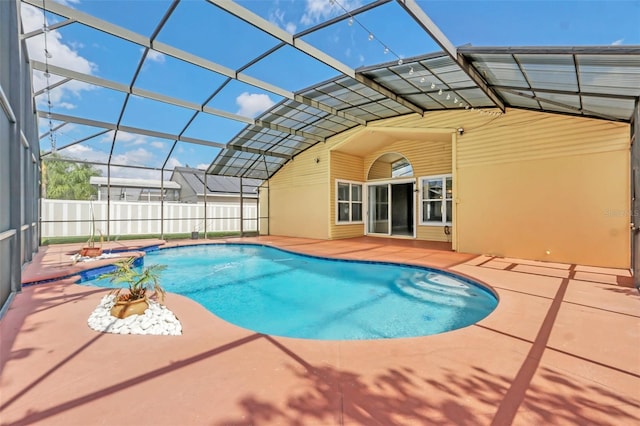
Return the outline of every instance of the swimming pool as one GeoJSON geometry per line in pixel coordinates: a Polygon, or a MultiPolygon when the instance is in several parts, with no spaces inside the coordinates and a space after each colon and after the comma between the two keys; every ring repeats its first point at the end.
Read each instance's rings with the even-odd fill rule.
{"type": "MultiPolygon", "coordinates": [[[[498,303],[495,295],[486,288],[462,277],[431,269],[385,263],[335,260],[296,254],[271,247],[249,244],[215,244],[165,249],[146,253],[144,264],[164,264],[169,266],[162,274],[162,283],[165,290],[186,296],[198,302],[214,314],[231,323],[261,333],[298,338],[336,340],[359,340],[423,336],[454,330],[476,323],[494,310],[498,303]]],[[[89,280],[83,284],[111,287],[106,280],[89,280]]]]}

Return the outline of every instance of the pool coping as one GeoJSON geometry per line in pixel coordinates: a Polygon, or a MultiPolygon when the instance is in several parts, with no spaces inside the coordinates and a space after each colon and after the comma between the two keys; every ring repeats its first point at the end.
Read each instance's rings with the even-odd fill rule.
{"type": "MultiPolygon", "coordinates": [[[[75,264],[76,268],[72,272],[62,271],[56,275],[41,279],[23,280],[22,287],[27,287],[55,282],[56,281],[74,278],[77,285],[85,281],[93,279],[104,273],[112,271],[116,262],[124,258],[135,257],[144,261],[145,255],[150,252],[190,247],[218,245],[248,245],[262,247],[267,247],[284,252],[312,258],[346,262],[403,266],[433,272],[438,272],[451,277],[459,279],[490,294],[500,303],[500,295],[490,284],[462,273],[452,271],[448,269],[408,262],[356,259],[350,259],[331,256],[322,256],[280,247],[269,243],[241,241],[215,240],[204,242],[194,242],[197,240],[186,240],[176,244],[154,244],[138,246],[139,251],[130,251],[126,248],[111,250],[107,254],[117,254],[122,255],[117,257],[102,258],[97,266],[93,266],[95,261],[87,262],[79,262],[75,264]]],[[[136,266],[142,265],[139,261],[136,266]]]]}

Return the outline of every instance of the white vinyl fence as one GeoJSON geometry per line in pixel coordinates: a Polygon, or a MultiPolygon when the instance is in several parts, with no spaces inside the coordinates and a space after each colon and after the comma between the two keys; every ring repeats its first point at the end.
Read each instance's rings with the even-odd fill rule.
{"type": "MultiPolygon", "coordinates": [[[[161,234],[161,221],[164,225],[164,234],[180,234],[205,231],[205,207],[203,203],[194,204],[167,202],[162,206],[160,202],[143,203],[139,202],[110,202],[110,215],[107,214],[107,201],[58,200],[42,199],[42,215],[41,228],[42,238],[70,236],[89,236],[91,232],[92,212],[95,219],[96,237],[107,234],[107,221],[109,217],[109,233],[112,238],[124,235],[161,234]],[[160,213],[164,207],[164,216],[160,213]]],[[[240,232],[240,202],[227,203],[221,202],[208,202],[206,208],[206,232],[240,232]]],[[[245,232],[257,231],[257,206],[255,200],[244,201],[243,223],[245,232]]]]}

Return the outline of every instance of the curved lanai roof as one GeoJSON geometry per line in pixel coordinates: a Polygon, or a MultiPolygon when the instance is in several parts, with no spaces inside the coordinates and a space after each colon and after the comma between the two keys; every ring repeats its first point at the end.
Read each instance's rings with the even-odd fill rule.
{"type": "Polygon", "coordinates": [[[302,98],[330,105],[345,116],[337,115],[294,100],[284,100],[259,117],[260,121],[279,124],[296,130],[299,134],[263,127],[259,124],[249,125],[230,142],[230,146],[218,155],[210,170],[214,173],[267,179],[290,159],[314,144],[350,128],[375,120],[413,113],[421,114],[443,109],[510,107],[607,119],[617,121],[629,121],[640,93],[640,47],[570,48],[466,48],[457,49],[463,60],[483,75],[486,86],[485,91],[463,71],[463,67],[443,52],[405,60],[401,66],[394,62],[358,70],[356,78],[341,77],[319,84],[299,93],[302,98]],[[371,82],[393,93],[386,97],[359,81],[371,82]],[[487,92],[497,95],[503,105],[496,105],[487,92]],[[411,107],[404,105],[401,100],[411,101],[411,107]],[[260,151],[270,153],[269,158],[264,158],[260,151]],[[311,134],[313,138],[304,138],[303,133],[311,134]]]}
{"type": "Polygon", "coordinates": [[[119,170],[169,171],[182,164],[177,153],[187,149],[195,150],[210,174],[266,179],[302,151],[345,130],[380,119],[447,109],[519,108],[629,122],[640,95],[640,46],[552,47],[455,47],[414,0],[355,2],[326,0],[331,13],[294,33],[284,30],[253,2],[241,3],[219,0],[195,2],[165,1],[120,3],[129,7],[145,7],[146,14],[126,19],[127,14],[102,11],[93,5],[42,0],[23,0],[24,37],[28,45],[36,84],[36,103],[41,121],[41,151],[46,158],[54,149],[75,159],[112,168],[112,176],[119,170]],[[384,60],[357,67],[321,48],[324,38],[346,28],[352,31],[368,32],[370,40],[384,46],[384,60]],[[386,25],[405,31],[408,37],[421,37],[419,45],[435,53],[403,57],[378,37],[386,28],[371,30],[374,14],[394,16],[386,25]],[[100,62],[99,71],[92,61],[67,61],[70,49],[50,52],[64,40],[77,34],[88,44],[117,46],[105,53],[97,49],[91,60],[100,62]],[[227,100],[243,98],[262,102],[262,108],[232,110],[227,100]],[[64,103],[64,93],[82,93],[86,101],[71,106],[64,103]],[[234,34],[232,53],[224,43],[215,44],[233,28],[234,34]],[[190,38],[212,36],[212,49],[206,49],[207,43],[190,43],[190,38]],[[178,79],[182,84],[166,85],[167,79],[178,79]],[[46,24],[29,29],[39,19],[46,24]],[[132,149],[147,144],[149,149],[132,149]]]}

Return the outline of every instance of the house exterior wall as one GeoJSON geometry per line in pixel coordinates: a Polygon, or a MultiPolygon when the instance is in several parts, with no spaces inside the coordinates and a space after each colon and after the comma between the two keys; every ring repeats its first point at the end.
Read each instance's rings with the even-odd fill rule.
{"type": "Polygon", "coordinates": [[[373,180],[378,179],[389,178],[392,173],[392,164],[387,162],[381,161],[375,161],[371,164],[366,175],[367,180],[373,180]]]}
{"type": "Polygon", "coordinates": [[[327,210],[329,189],[328,174],[329,176],[328,153],[323,144],[318,144],[297,156],[294,160],[289,162],[269,180],[269,234],[324,239],[329,238],[329,229],[328,225],[329,217],[327,210]]]}
{"type": "Polygon", "coordinates": [[[471,129],[458,139],[457,154],[457,230],[459,251],[510,257],[625,268],[630,266],[629,199],[629,125],[597,120],[521,111],[509,111],[505,116],[475,130],[471,129]]]}
{"type": "Polygon", "coordinates": [[[180,201],[187,203],[195,203],[199,201],[196,193],[191,187],[184,177],[179,173],[174,173],[171,180],[181,185],[180,194],[180,201]]]}
{"type": "MultiPolygon", "coordinates": [[[[413,170],[413,175],[416,179],[416,188],[419,188],[419,178],[422,177],[452,173],[452,149],[451,142],[433,141],[427,135],[424,140],[418,141],[412,140],[398,141],[391,144],[386,148],[374,151],[365,157],[364,161],[365,165],[365,169],[369,169],[378,158],[388,152],[393,152],[401,154],[411,163],[413,170]]],[[[416,238],[431,241],[450,241],[450,236],[445,234],[443,226],[420,225],[419,210],[418,203],[420,203],[419,194],[417,194],[414,202],[415,210],[414,214],[416,218],[416,238]]]]}
{"type": "Polygon", "coordinates": [[[624,167],[628,162],[627,152],[604,153],[512,163],[502,163],[490,166],[465,168],[460,170],[458,182],[458,249],[465,252],[480,253],[503,257],[510,257],[625,268],[629,268],[629,228],[626,198],[627,194],[628,170],[624,167]]]}
{"type": "MultiPolygon", "coordinates": [[[[412,115],[371,123],[364,130],[379,127],[425,129],[425,138],[413,136],[410,140],[395,140],[361,155],[354,155],[339,151],[340,145],[364,128],[346,132],[305,152],[281,169],[271,180],[271,234],[321,238],[344,238],[364,235],[364,224],[339,225],[335,223],[335,179],[364,181],[371,165],[381,155],[392,152],[404,155],[412,165],[415,177],[451,173],[454,178],[454,247],[463,252],[540,260],[626,268],[630,265],[629,198],[629,124],[512,109],[501,115],[468,110],[431,112],[422,117],[412,115]],[[450,139],[430,136],[429,129],[451,129],[450,139]],[[298,214],[285,213],[294,205],[298,214]],[[455,130],[464,127],[464,134],[459,136],[455,130]],[[313,158],[321,158],[321,163],[314,163],[313,158]]],[[[444,235],[442,227],[420,226],[418,219],[417,239],[445,241],[453,236],[444,235]]],[[[419,214],[417,197],[415,216],[419,214]]]]}
{"type": "Polygon", "coordinates": [[[258,203],[259,231],[260,235],[269,235],[271,232],[269,225],[270,225],[270,208],[269,204],[270,200],[269,189],[269,182],[267,181],[259,188],[258,203]]]}
{"type": "Polygon", "coordinates": [[[355,237],[364,235],[365,230],[364,223],[352,224],[336,224],[337,209],[336,202],[336,180],[342,180],[360,182],[364,182],[366,177],[363,158],[336,151],[330,151],[330,172],[329,195],[329,214],[330,218],[329,225],[330,238],[334,239],[355,237]]]}

